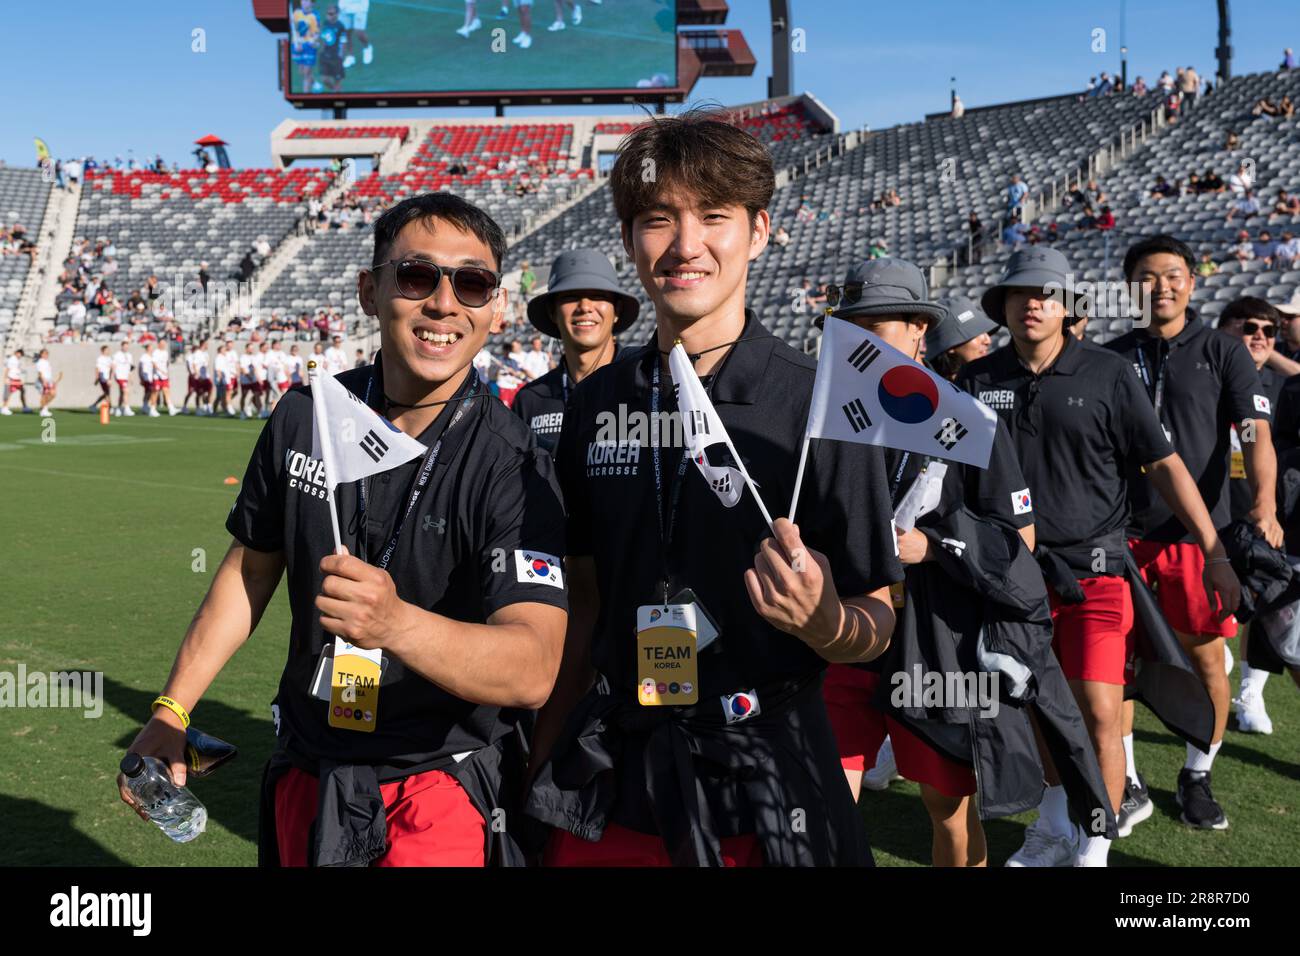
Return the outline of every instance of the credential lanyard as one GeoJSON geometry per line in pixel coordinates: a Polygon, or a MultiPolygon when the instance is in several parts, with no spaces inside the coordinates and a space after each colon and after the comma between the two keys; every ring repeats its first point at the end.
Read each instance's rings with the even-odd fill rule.
{"type": "Polygon", "coordinates": [[[1152,398],[1157,420],[1163,422],[1161,415],[1162,408],[1166,368],[1168,363],[1168,354],[1160,355],[1163,340],[1157,338],[1156,342],[1158,362],[1154,393],[1151,393],[1152,382],[1144,350],[1140,342],[1137,347],[1137,353],[1141,376],[1149,394],[1152,398]]]}
{"type": "Polygon", "coordinates": [[[904,451],[901,456],[899,464],[890,482],[890,486],[889,491],[892,505],[893,500],[896,495],[901,484],[904,472],[910,459],[910,452],[904,451]]]}
{"type": "MultiPolygon", "coordinates": [[[[671,499],[666,518],[663,501],[663,480],[660,445],[659,441],[655,440],[651,443],[656,495],[656,513],[658,520],[661,557],[661,565],[665,605],[668,599],[669,553],[677,508],[689,460],[689,451],[684,449],[671,490],[671,499]]],[[[660,409],[660,363],[656,354],[653,363],[651,405],[651,423],[657,423],[660,409]]]]}
{"type": "MultiPolygon", "coordinates": [[[[406,508],[401,516],[388,544],[376,564],[380,569],[386,569],[391,559],[405,524],[429,480],[441,450],[445,436],[454,429],[477,395],[480,384],[479,376],[472,372],[470,389],[437,440],[427,453],[410,495],[406,508]]],[[[364,529],[364,517],[367,507],[364,479],[358,484],[362,516],[362,529],[364,529]]],[[[368,406],[373,374],[367,385],[365,400],[368,406]]]]}

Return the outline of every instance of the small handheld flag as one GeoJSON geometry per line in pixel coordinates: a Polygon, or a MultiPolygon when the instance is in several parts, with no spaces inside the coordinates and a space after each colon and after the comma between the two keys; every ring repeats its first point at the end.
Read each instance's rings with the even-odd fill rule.
{"type": "Polygon", "coordinates": [[[697,468],[724,506],[730,509],[738,503],[742,494],[742,483],[749,488],[770,529],[773,523],[770,515],[730,438],[722,421],[698,377],[684,347],[679,341],[669,353],[669,366],[677,391],[678,406],[688,451],[697,468]],[[724,449],[730,458],[722,460],[724,449]]]}
{"type": "Polygon", "coordinates": [[[990,457],[997,423],[996,413],[957,387],[853,323],[828,317],[825,322],[821,350],[790,513],[793,519],[804,472],[810,438],[823,438],[877,445],[986,468],[990,457]]]}
{"type": "Polygon", "coordinates": [[[355,481],[393,468],[427,452],[424,445],[407,435],[364,403],[313,361],[308,364],[313,403],[313,431],[312,456],[323,463],[336,551],[342,548],[334,491],[337,484],[355,481]]]}

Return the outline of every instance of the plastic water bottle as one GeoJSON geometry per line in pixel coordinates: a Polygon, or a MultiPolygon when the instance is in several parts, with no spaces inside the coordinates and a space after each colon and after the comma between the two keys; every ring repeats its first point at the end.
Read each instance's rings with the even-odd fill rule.
{"type": "Polygon", "coordinates": [[[128,752],[119,765],[126,778],[126,786],[140,806],[167,837],[178,843],[190,842],[205,831],[207,816],[206,808],[188,789],[175,785],[166,766],[156,758],[128,752]]]}

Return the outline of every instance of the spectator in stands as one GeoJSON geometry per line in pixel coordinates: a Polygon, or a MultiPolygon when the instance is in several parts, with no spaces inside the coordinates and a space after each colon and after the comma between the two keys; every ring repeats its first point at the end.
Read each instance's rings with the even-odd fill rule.
{"type": "Polygon", "coordinates": [[[198,281],[205,295],[206,295],[210,279],[210,275],[208,271],[208,263],[201,260],[198,275],[198,281]]]}
{"type": "Polygon", "coordinates": [[[1231,247],[1230,251],[1240,264],[1253,260],[1254,256],[1254,248],[1249,238],[1249,233],[1245,230],[1241,230],[1237,236],[1238,240],[1237,244],[1231,247]]]}
{"type": "Polygon", "coordinates": [[[1274,116],[1278,115],[1278,107],[1267,97],[1263,97],[1256,101],[1251,110],[1251,114],[1257,117],[1262,115],[1269,116],[1274,116]]]}
{"type": "Polygon", "coordinates": [[[1300,238],[1290,231],[1284,231],[1281,235],[1275,254],[1276,267],[1283,271],[1293,269],[1300,258],[1300,238]]]}
{"type": "Polygon", "coordinates": [[[235,277],[239,282],[245,282],[249,280],[253,274],[256,268],[251,250],[246,251],[239,264],[235,277]]]}
{"type": "Polygon", "coordinates": [[[1027,185],[1023,182],[1019,173],[1012,174],[1009,185],[1006,191],[1006,212],[1007,216],[1020,209],[1024,199],[1029,190],[1027,185]]]}
{"type": "Polygon", "coordinates": [[[1098,97],[1110,95],[1114,89],[1114,84],[1108,72],[1102,71],[1099,84],[1093,92],[1093,95],[1098,97]]]}
{"type": "Polygon", "coordinates": [[[1278,245],[1277,241],[1272,238],[1269,230],[1264,229],[1260,231],[1258,239],[1254,243],[1254,259],[1263,262],[1265,269],[1273,268],[1278,245]]]}
{"type": "Polygon", "coordinates": [[[1224,149],[1228,151],[1235,151],[1240,148],[1240,139],[1237,131],[1229,130],[1225,142],[1224,149]]]}
{"type": "Polygon", "coordinates": [[[529,350],[523,353],[520,361],[530,381],[536,380],[549,372],[553,366],[553,359],[551,353],[544,346],[543,339],[539,336],[534,336],[531,341],[529,350]]]}
{"type": "Polygon", "coordinates": [[[1199,175],[1193,172],[1189,174],[1186,190],[1186,194],[1190,195],[1199,196],[1203,191],[1203,185],[1199,175]]]}
{"type": "Polygon", "coordinates": [[[322,343],[329,340],[329,320],[324,308],[318,308],[316,316],[313,322],[313,326],[316,330],[318,334],[318,340],[322,343]]]}
{"type": "Polygon", "coordinates": [[[501,362],[497,369],[496,381],[501,399],[508,407],[512,405],[515,396],[526,380],[527,374],[523,368],[522,359],[523,354],[521,343],[517,340],[512,340],[509,344],[504,346],[501,362]]]}
{"type": "Polygon", "coordinates": [[[1294,195],[1288,194],[1285,188],[1279,188],[1272,211],[1272,215],[1285,215],[1289,216],[1300,215],[1300,195],[1294,195]]]}
{"type": "Polygon", "coordinates": [[[360,368],[365,367],[368,363],[363,349],[358,348],[356,351],[354,361],[354,368],[360,368]]]}
{"type": "Polygon", "coordinates": [[[1218,273],[1219,269],[1209,252],[1204,252],[1195,269],[1196,275],[1202,278],[1208,277],[1218,273]]]}
{"type": "Polygon", "coordinates": [[[875,259],[887,257],[889,253],[887,242],[883,237],[874,238],[868,248],[868,259],[875,259]]]}
{"type": "Polygon", "coordinates": [[[772,237],[773,243],[779,247],[784,248],[790,243],[790,236],[787,230],[783,226],[779,226],[772,237]]]}
{"type": "Polygon", "coordinates": [[[1013,252],[1026,242],[1027,227],[1021,220],[1018,210],[1005,219],[1002,234],[1002,242],[1010,247],[1013,252]]]}
{"type": "Polygon", "coordinates": [[[1292,48],[1286,48],[1284,51],[1284,58],[1278,70],[1291,70],[1296,68],[1296,60],[1292,48]]]}
{"type": "Polygon", "coordinates": [[[1174,90],[1174,80],[1167,71],[1162,71],[1158,81],[1158,88],[1162,95],[1167,94],[1174,90]]]}
{"type": "Polygon", "coordinates": [[[1262,211],[1258,200],[1248,188],[1243,192],[1239,198],[1230,204],[1225,221],[1230,223],[1235,216],[1239,216],[1248,221],[1252,216],[1257,215],[1262,211]]]}
{"type": "Polygon", "coordinates": [[[1208,168],[1201,181],[1202,192],[1214,194],[1225,192],[1226,187],[1225,183],[1213,168],[1208,168]]]}
{"type": "Polygon", "coordinates": [[[1141,75],[1136,77],[1132,90],[1133,95],[1139,97],[1147,96],[1148,90],[1147,84],[1141,75]]]}
{"type": "Polygon", "coordinates": [[[1081,216],[1076,223],[1076,228],[1084,231],[1092,229],[1096,227],[1097,219],[1096,214],[1091,204],[1087,204],[1084,208],[1081,216]]]}
{"type": "Polygon", "coordinates": [[[1190,108],[1193,105],[1198,94],[1200,85],[1200,77],[1192,66],[1188,66],[1182,73],[1178,88],[1182,98],[1190,108]]]}
{"type": "Polygon", "coordinates": [[[1168,183],[1166,179],[1163,175],[1159,175],[1150,192],[1151,197],[1158,200],[1170,196],[1176,196],[1176,191],[1172,185],[1168,183]]]}
{"type": "Polygon", "coordinates": [[[537,278],[528,261],[523,261],[521,264],[521,273],[519,283],[521,298],[525,304],[531,299],[533,291],[536,286],[537,278]]]}
{"type": "Polygon", "coordinates": [[[1048,244],[1055,244],[1059,238],[1059,231],[1057,222],[1054,221],[1049,224],[1045,235],[1045,239],[1048,244]]]}
{"type": "Polygon", "coordinates": [[[1287,375],[1300,374],[1300,365],[1295,364],[1300,358],[1300,291],[1296,291],[1289,303],[1277,305],[1276,309],[1280,314],[1280,335],[1275,346],[1275,354],[1292,364],[1285,365],[1274,360],[1269,362],[1270,366],[1287,375]]]}
{"type": "Polygon", "coordinates": [[[1295,112],[1295,106],[1288,94],[1284,94],[1278,105],[1279,115],[1285,119],[1290,119],[1294,118],[1295,112]]]}
{"type": "Polygon", "coordinates": [[[1096,218],[1095,228],[1102,231],[1108,231],[1115,227],[1116,221],[1109,205],[1102,207],[1101,214],[1096,218]]]}
{"type": "Polygon", "coordinates": [[[1104,204],[1108,201],[1108,195],[1104,192],[1095,179],[1090,179],[1084,191],[1085,201],[1085,205],[1092,205],[1094,209],[1104,204]]]}
{"type": "Polygon", "coordinates": [[[964,105],[959,96],[954,93],[951,114],[952,119],[961,119],[964,115],[965,109],[964,105]]]}

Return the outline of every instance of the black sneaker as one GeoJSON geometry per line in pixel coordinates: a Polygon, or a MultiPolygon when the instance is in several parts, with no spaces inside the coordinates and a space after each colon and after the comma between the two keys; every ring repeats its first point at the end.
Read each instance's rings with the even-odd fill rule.
{"type": "Polygon", "coordinates": [[[1210,788],[1210,772],[1197,772],[1183,767],[1179,774],[1176,797],[1178,805],[1182,808],[1181,821],[1196,828],[1220,830],[1227,829],[1229,825],[1221,807],[1214,798],[1210,788]]]}
{"type": "Polygon", "coordinates": [[[1119,837],[1123,838],[1130,835],[1134,826],[1150,817],[1154,810],[1154,805],[1150,798],[1147,786],[1139,771],[1137,783],[1127,778],[1123,798],[1117,820],[1119,837]]]}

